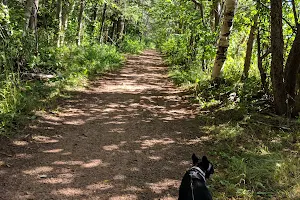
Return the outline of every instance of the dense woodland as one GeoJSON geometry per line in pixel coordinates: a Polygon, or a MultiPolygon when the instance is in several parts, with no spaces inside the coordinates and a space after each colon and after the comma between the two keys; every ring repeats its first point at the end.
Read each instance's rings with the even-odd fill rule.
{"type": "MultiPolygon", "coordinates": [[[[95,0],[1,0],[0,9],[0,134],[7,134],[18,128],[21,122],[34,119],[34,111],[45,108],[66,90],[84,85],[95,76],[121,67],[127,54],[138,54],[146,48],[156,48],[164,57],[166,63],[169,67],[169,74],[176,84],[183,86],[193,93],[193,100],[203,109],[211,110],[221,108],[236,109],[240,113],[231,117],[247,116],[251,113],[259,113],[270,116],[275,122],[269,125],[292,134],[283,136],[297,146],[299,134],[298,123],[300,108],[300,29],[299,21],[300,0],[95,0]]],[[[259,179],[254,178],[257,168],[250,170],[250,186],[243,183],[248,177],[234,177],[239,180],[235,183],[219,180],[219,185],[227,188],[226,194],[218,194],[222,200],[222,195],[235,194],[240,198],[249,199],[253,197],[252,191],[256,191],[255,195],[260,195],[267,198],[276,193],[270,189],[275,186],[280,193],[278,199],[297,199],[299,192],[299,159],[293,159],[294,154],[287,157],[289,160],[276,175],[284,177],[278,185],[266,181],[267,172],[258,172],[259,179]],[[287,190],[288,185],[294,189],[287,190]],[[293,174],[289,179],[289,173],[293,174]]],[[[247,165],[237,157],[231,158],[231,163],[241,166],[247,165]]],[[[278,160],[286,155],[277,152],[273,158],[278,160]]],[[[262,162],[262,166],[269,168],[268,162],[262,162]]],[[[249,161],[256,166],[255,157],[249,161]]],[[[228,155],[224,153],[220,156],[228,159],[228,155]]],[[[272,131],[267,134],[275,134],[282,133],[272,131]]],[[[243,170],[240,176],[246,176],[243,170]]],[[[235,131],[241,130],[236,126],[235,131]]],[[[261,122],[263,127],[265,122],[261,122]]]]}

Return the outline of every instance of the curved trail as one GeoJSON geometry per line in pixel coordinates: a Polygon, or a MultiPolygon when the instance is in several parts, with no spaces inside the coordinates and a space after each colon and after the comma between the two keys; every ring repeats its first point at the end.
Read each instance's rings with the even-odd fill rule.
{"type": "Polygon", "coordinates": [[[119,72],[108,74],[90,83],[88,88],[71,92],[72,97],[59,103],[59,108],[57,112],[42,113],[30,127],[26,128],[25,133],[33,136],[29,139],[15,140],[9,146],[12,151],[0,156],[0,199],[10,200],[21,199],[105,199],[114,200],[157,199],[172,200],[177,198],[179,184],[185,171],[190,165],[190,157],[193,152],[205,153],[202,141],[197,137],[201,136],[198,119],[196,117],[196,109],[184,98],[185,93],[174,86],[167,76],[167,67],[163,65],[161,58],[155,51],[145,51],[142,55],[128,57],[126,64],[119,72]]]}

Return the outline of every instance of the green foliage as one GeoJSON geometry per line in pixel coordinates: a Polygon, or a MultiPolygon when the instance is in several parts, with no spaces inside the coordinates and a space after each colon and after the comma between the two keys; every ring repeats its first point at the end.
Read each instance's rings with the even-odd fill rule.
{"type": "Polygon", "coordinates": [[[184,64],[187,60],[187,46],[185,42],[187,40],[186,35],[172,35],[163,43],[161,44],[160,48],[163,54],[167,56],[167,60],[169,64],[175,64],[173,65],[184,64]]]}
{"type": "Polygon", "coordinates": [[[289,131],[284,131],[280,127],[288,126],[285,119],[280,117],[276,118],[252,112],[250,113],[241,107],[225,106],[215,110],[199,117],[201,133],[210,139],[207,142],[210,147],[209,156],[215,164],[215,173],[212,178],[208,183],[215,199],[273,199],[299,199],[300,195],[299,190],[299,182],[300,178],[299,174],[300,160],[296,153],[299,151],[299,141],[295,144],[292,137],[299,135],[299,123],[291,122],[289,131]]]}
{"type": "Polygon", "coordinates": [[[14,125],[15,121],[19,114],[25,106],[22,102],[23,97],[21,93],[19,79],[17,74],[11,73],[6,76],[1,76],[0,83],[0,122],[1,120],[0,129],[0,135],[4,130],[4,128],[12,128],[14,125]]]}
{"type": "Polygon", "coordinates": [[[145,49],[146,45],[144,41],[140,39],[128,36],[127,34],[119,46],[119,48],[122,52],[127,53],[135,54],[139,54],[145,49]]]}
{"type": "Polygon", "coordinates": [[[90,46],[78,47],[76,46],[56,48],[51,47],[46,49],[37,56],[31,56],[28,60],[28,69],[32,72],[38,71],[40,73],[52,74],[55,77],[45,80],[20,79],[20,74],[24,74],[23,72],[15,73],[8,70],[0,78],[0,122],[0,134],[3,134],[8,131],[18,127],[21,118],[26,118],[32,111],[48,105],[46,102],[51,102],[52,99],[59,95],[68,87],[83,86],[88,79],[93,77],[97,74],[101,74],[115,69],[121,66],[125,58],[116,50],[116,47],[108,45],[94,45],[90,46]]]}

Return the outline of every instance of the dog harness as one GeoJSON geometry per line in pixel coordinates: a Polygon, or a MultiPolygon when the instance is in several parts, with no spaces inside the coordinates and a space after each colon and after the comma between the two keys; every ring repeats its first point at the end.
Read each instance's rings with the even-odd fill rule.
{"type": "Polygon", "coordinates": [[[205,183],[206,181],[205,176],[205,172],[198,167],[194,166],[195,167],[192,167],[189,174],[191,178],[191,180],[194,179],[201,179],[201,177],[204,181],[205,183]]]}
{"type": "MultiPolygon", "coordinates": [[[[199,167],[193,166],[190,170],[189,174],[191,179],[191,187],[192,195],[192,199],[195,200],[193,186],[193,179],[201,179],[199,180],[203,179],[204,180],[204,184],[206,183],[205,174],[205,172],[201,169],[199,167]]],[[[212,166],[209,162],[209,167],[208,167],[207,171],[208,173],[211,169],[212,166]]]]}

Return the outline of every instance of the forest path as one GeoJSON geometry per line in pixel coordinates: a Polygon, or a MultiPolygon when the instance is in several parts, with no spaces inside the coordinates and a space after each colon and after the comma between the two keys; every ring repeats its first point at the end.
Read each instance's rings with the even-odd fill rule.
{"type": "Polygon", "coordinates": [[[10,151],[0,155],[0,198],[5,200],[28,199],[46,200],[53,199],[101,199],[116,200],[155,199],[168,200],[177,199],[179,184],[186,169],[191,165],[191,153],[206,154],[203,141],[206,137],[198,138],[202,134],[199,126],[199,120],[196,116],[196,106],[191,105],[185,97],[185,93],[174,86],[167,76],[167,67],[163,65],[162,59],[155,51],[149,50],[140,55],[128,57],[126,64],[119,72],[108,74],[90,83],[89,87],[71,92],[72,97],[59,103],[59,111],[42,113],[32,125],[24,130],[25,134],[33,135],[31,139],[15,140],[9,145],[10,151]]]}

